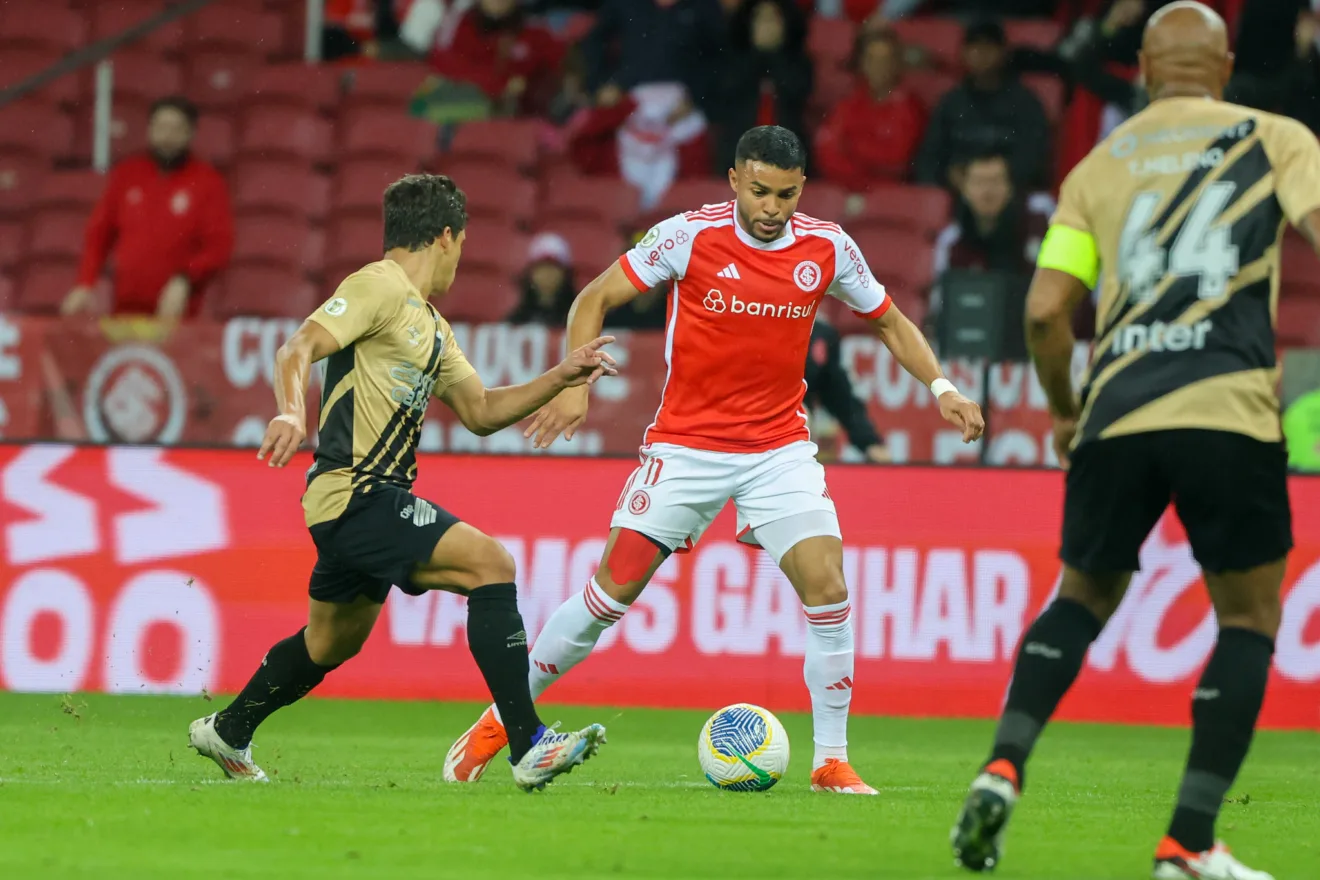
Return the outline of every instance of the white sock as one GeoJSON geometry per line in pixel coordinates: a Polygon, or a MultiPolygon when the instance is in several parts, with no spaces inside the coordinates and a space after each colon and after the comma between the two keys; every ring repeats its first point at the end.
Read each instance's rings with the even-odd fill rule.
{"type": "Polygon", "coordinates": [[[617,602],[606,594],[592,577],[581,592],[569,597],[550,617],[531,648],[529,682],[532,698],[537,699],[556,680],[588,656],[605,630],[621,619],[629,606],[617,602]]]}
{"type": "Polygon", "coordinates": [[[822,766],[827,759],[847,760],[847,718],[852,694],[854,667],[854,635],[849,601],[834,604],[804,608],[808,622],[804,669],[804,676],[812,701],[814,751],[813,770],[822,766]]]}

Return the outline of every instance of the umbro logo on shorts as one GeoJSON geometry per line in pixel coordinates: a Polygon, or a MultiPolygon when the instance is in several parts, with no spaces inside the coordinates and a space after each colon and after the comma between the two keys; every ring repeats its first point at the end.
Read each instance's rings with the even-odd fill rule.
{"type": "Polygon", "coordinates": [[[400,512],[400,518],[405,519],[411,517],[414,525],[419,527],[433,524],[437,519],[437,512],[433,505],[424,500],[418,499],[415,504],[406,505],[400,512]]]}

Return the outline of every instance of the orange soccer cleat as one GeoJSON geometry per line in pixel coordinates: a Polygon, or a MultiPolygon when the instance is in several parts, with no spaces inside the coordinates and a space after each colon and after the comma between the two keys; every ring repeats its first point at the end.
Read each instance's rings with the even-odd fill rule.
{"type": "Polygon", "coordinates": [[[507,732],[496,716],[492,705],[486,709],[476,723],[465,732],[451,747],[446,757],[443,770],[443,779],[448,782],[475,782],[479,780],[490,763],[508,743],[507,732]]]}
{"type": "Polygon", "coordinates": [[[863,795],[879,795],[878,791],[864,782],[848,762],[833,758],[826,760],[822,766],[812,772],[811,785],[813,791],[863,795]]]}

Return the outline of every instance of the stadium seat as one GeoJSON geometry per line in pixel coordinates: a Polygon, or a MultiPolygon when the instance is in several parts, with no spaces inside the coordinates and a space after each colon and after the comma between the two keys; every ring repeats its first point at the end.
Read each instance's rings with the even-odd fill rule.
{"type": "Polygon", "coordinates": [[[193,143],[193,150],[200,157],[222,168],[226,168],[232,163],[236,150],[234,124],[231,118],[212,113],[200,115],[193,143]]]}
{"type": "Polygon", "coordinates": [[[855,78],[852,72],[834,63],[822,59],[816,63],[814,84],[809,106],[814,119],[819,122],[823,122],[835,106],[855,89],[855,78]]]}
{"type": "Polygon", "coordinates": [[[290,107],[274,107],[258,106],[248,110],[243,123],[238,150],[240,157],[300,159],[309,163],[322,164],[328,163],[332,154],[332,125],[314,112],[290,107]]]}
{"type": "Polygon", "coordinates": [[[850,20],[817,16],[812,18],[807,38],[807,52],[819,67],[822,63],[837,66],[843,65],[851,56],[857,31],[856,26],[850,20]]]}
{"type": "Polygon", "coordinates": [[[545,180],[540,208],[545,214],[547,222],[559,221],[594,220],[620,227],[631,222],[639,211],[637,191],[620,180],[582,176],[569,169],[562,173],[556,173],[545,180]]]}
{"type": "Polygon", "coordinates": [[[390,108],[401,114],[405,112],[411,97],[429,73],[428,67],[413,62],[398,63],[382,63],[356,66],[345,77],[345,104],[351,106],[367,105],[390,108]]]}
{"type": "Polygon", "coordinates": [[[515,277],[522,269],[526,259],[528,241],[526,236],[515,229],[495,223],[474,222],[469,224],[463,250],[461,273],[473,271],[479,274],[502,277],[515,277]]]}
{"type": "Polygon", "coordinates": [[[903,19],[893,22],[893,28],[904,43],[921,47],[940,65],[955,70],[961,67],[961,49],[963,40],[964,28],[957,20],[934,17],[917,17],[903,19]]]}
{"type": "Polygon", "coordinates": [[[900,302],[911,296],[925,296],[933,280],[933,244],[927,236],[920,232],[891,229],[865,229],[853,231],[853,237],[876,278],[896,295],[900,302]]]}
{"type": "Polygon", "coordinates": [[[1016,20],[1010,19],[1005,22],[1005,30],[1009,44],[1014,47],[1031,48],[1046,51],[1053,50],[1063,37],[1063,30],[1058,22],[1045,19],[1024,19],[1016,20]]]}
{"type": "Polygon", "coordinates": [[[34,258],[66,258],[77,261],[81,256],[88,217],[87,211],[80,208],[54,208],[35,212],[30,220],[25,248],[28,255],[34,258]]]}
{"type": "Polygon", "coordinates": [[[592,277],[601,272],[618,259],[627,248],[627,243],[617,228],[612,225],[590,220],[565,221],[550,219],[539,226],[539,231],[552,232],[563,237],[570,247],[574,266],[583,280],[592,277]]]}
{"type": "Polygon", "coordinates": [[[297,62],[285,64],[268,64],[257,67],[248,81],[249,93],[245,99],[245,103],[268,105],[291,105],[325,112],[331,110],[340,99],[340,82],[342,74],[339,69],[330,65],[313,65],[297,62]]]}
{"type": "Polygon", "coordinates": [[[386,159],[364,159],[340,163],[332,182],[331,197],[332,210],[335,215],[354,214],[369,216],[379,223],[382,207],[382,196],[385,188],[402,175],[397,161],[386,159]]]}
{"type": "MultiPolygon", "coordinates": [[[[118,100],[112,103],[110,133],[112,162],[117,162],[128,156],[145,150],[147,146],[147,130],[150,113],[149,104],[143,101],[118,100]]],[[[84,164],[90,161],[93,155],[93,121],[90,114],[74,114],[74,158],[84,164]]]]}
{"type": "Polygon", "coordinates": [[[1285,284],[1300,282],[1320,284],[1320,261],[1312,248],[1300,234],[1290,229],[1284,236],[1281,245],[1281,276],[1285,284]]]}
{"type": "Polygon", "coordinates": [[[74,209],[89,214],[105,187],[105,176],[90,170],[69,170],[67,171],[56,171],[43,177],[37,189],[33,204],[37,209],[74,209]]]}
{"type": "Polygon", "coordinates": [[[534,172],[538,158],[537,131],[538,123],[530,120],[489,120],[468,122],[459,126],[441,166],[443,171],[447,163],[479,162],[498,167],[513,169],[526,174],[534,172]]]}
{"type": "Polygon", "coordinates": [[[1063,111],[1065,87],[1062,81],[1056,76],[1045,74],[1035,74],[1022,77],[1022,83],[1035,94],[1044,107],[1047,117],[1052,124],[1057,124],[1061,118],[1063,111]]]}
{"type": "Polygon", "coordinates": [[[320,222],[326,216],[329,206],[330,181],[328,177],[301,163],[253,160],[242,163],[235,168],[231,189],[235,213],[241,215],[278,214],[295,223],[320,222]]]}
{"type": "Polygon", "coordinates": [[[903,84],[912,90],[928,109],[933,110],[938,104],[945,94],[958,84],[958,79],[954,74],[943,71],[931,70],[914,70],[906,73],[903,80],[903,84]]]}
{"type": "Polygon", "coordinates": [[[226,110],[246,100],[250,90],[250,81],[262,62],[248,55],[230,50],[203,50],[187,56],[185,80],[187,94],[203,111],[226,110]]]}
{"type": "Polygon", "coordinates": [[[71,52],[82,45],[87,35],[87,24],[84,16],[52,2],[20,3],[12,2],[0,8],[0,53],[13,49],[28,49],[51,50],[63,53],[71,52]]]}
{"type": "MultiPolygon", "coordinates": [[[[58,62],[63,55],[58,50],[9,48],[0,52],[0,88],[12,87],[58,62]]],[[[60,77],[47,84],[30,97],[38,101],[68,105],[76,103],[81,95],[77,76],[69,75],[60,77]]]]}
{"type": "Polygon", "coordinates": [[[1320,347],[1320,299],[1295,297],[1281,297],[1278,306],[1278,344],[1282,347],[1320,347]]]}
{"type": "Polygon", "coordinates": [[[500,273],[491,273],[465,264],[460,270],[451,292],[447,294],[440,306],[443,316],[452,323],[495,323],[504,321],[517,304],[520,296],[517,281],[500,273]]]}
{"type": "Polygon", "coordinates": [[[228,269],[217,289],[208,292],[208,313],[221,320],[242,316],[303,318],[317,308],[318,296],[315,286],[297,269],[258,264],[236,264],[228,269]]]}
{"type": "Polygon", "coordinates": [[[466,196],[468,217],[484,221],[488,220],[504,225],[528,226],[537,211],[537,187],[534,182],[520,177],[489,173],[469,177],[459,184],[466,196]]]}
{"type": "Polygon", "coordinates": [[[436,125],[406,115],[399,108],[371,106],[344,108],[340,115],[337,136],[337,151],[340,161],[363,158],[384,158],[397,160],[400,173],[416,170],[435,157],[438,132],[436,125]]]}
{"type": "Polygon", "coordinates": [[[76,285],[78,270],[76,259],[62,258],[49,259],[37,258],[26,260],[16,276],[17,280],[14,303],[20,311],[35,314],[57,314],[67,294],[76,285]]]}
{"type": "MultiPolygon", "coordinates": [[[[124,51],[111,56],[112,83],[115,101],[130,100],[144,103],[153,101],[162,97],[182,93],[184,80],[180,66],[172,61],[158,55],[134,51],[124,51]]],[[[82,80],[82,92],[89,102],[94,98],[96,67],[85,69],[82,80]]]]}
{"type": "Polygon", "coordinates": [[[184,35],[181,47],[182,54],[189,56],[203,48],[224,48],[257,56],[274,57],[284,53],[283,20],[278,14],[237,7],[228,3],[218,3],[206,7],[185,19],[184,35]]]}
{"type": "MultiPolygon", "coordinates": [[[[114,0],[114,2],[100,2],[91,6],[92,22],[92,40],[98,40],[117,35],[161,11],[165,4],[159,0],[114,0]]],[[[183,41],[184,26],[182,20],[177,19],[150,32],[132,45],[134,50],[160,54],[171,54],[177,52],[183,41]]]]}
{"type": "Polygon", "coordinates": [[[42,179],[51,172],[49,159],[27,153],[0,153],[0,216],[25,215],[32,205],[39,190],[42,179]]]}
{"type": "Polygon", "coordinates": [[[656,213],[666,216],[697,210],[708,204],[723,203],[731,200],[735,197],[726,179],[701,179],[679,180],[674,183],[662,198],[656,208],[656,213]]]}
{"type": "Polygon", "coordinates": [[[346,215],[332,218],[327,228],[326,243],[325,278],[331,284],[336,284],[345,277],[368,263],[380,260],[383,254],[383,234],[380,216],[346,215]]]}
{"type": "Polygon", "coordinates": [[[234,263],[261,264],[307,271],[307,246],[308,230],[306,225],[301,223],[290,223],[286,216],[264,215],[239,217],[235,225],[234,263]]]}
{"type": "Polygon", "coordinates": [[[72,148],[74,128],[72,118],[57,107],[44,103],[27,100],[0,108],[0,150],[7,152],[26,151],[49,159],[66,157],[72,148]]]}
{"type": "Polygon", "coordinates": [[[24,252],[24,242],[26,235],[25,227],[22,223],[16,220],[0,221],[0,273],[10,273],[20,260],[24,252]]]}
{"type": "Polygon", "coordinates": [[[804,188],[798,206],[798,210],[811,217],[837,223],[847,223],[846,211],[848,200],[848,193],[840,186],[819,181],[809,181],[804,188]]]}
{"type": "Polygon", "coordinates": [[[952,199],[944,189],[932,186],[896,184],[872,192],[866,196],[860,213],[848,220],[849,228],[855,231],[870,229],[882,231],[892,229],[919,231],[932,240],[951,221],[952,199]]]}

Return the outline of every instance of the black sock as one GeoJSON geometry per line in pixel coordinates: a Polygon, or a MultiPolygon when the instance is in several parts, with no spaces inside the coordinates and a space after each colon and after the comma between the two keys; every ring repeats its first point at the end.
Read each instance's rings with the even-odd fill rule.
{"type": "Polygon", "coordinates": [[[1025,787],[1025,765],[1039,735],[1080,672],[1089,646],[1101,632],[1103,625],[1093,613],[1079,602],[1066,598],[1056,600],[1031,626],[1023,638],[1016,661],[1007,700],[1000,719],[990,760],[1008,760],[1016,771],[1019,790],[1025,787]]]}
{"type": "Polygon", "coordinates": [[[508,734],[511,756],[516,764],[530,748],[541,724],[529,690],[529,656],[525,627],[517,605],[516,587],[512,582],[479,587],[469,594],[467,636],[470,651],[481,671],[508,734]]]}
{"type": "Polygon", "coordinates": [[[1274,646],[1273,640],[1261,633],[1239,628],[1226,628],[1220,631],[1216,646],[1193,694],[1192,707],[1193,730],[1191,747],[1168,835],[1191,852],[1204,852],[1213,846],[1215,821],[1224,799],[1246,757],[1264,697],[1274,646]]]}
{"type": "Polygon", "coordinates": [[[300,699],[317,686],[333,668],[316,664],[309,655],[304,636],[305,628],[272,646],[247,684],[231,704],[219,712],[215,724],[216,731],[226,743],[235,748],[244,748],[250,743],[253,732],[273,712],[300,699]]]}

